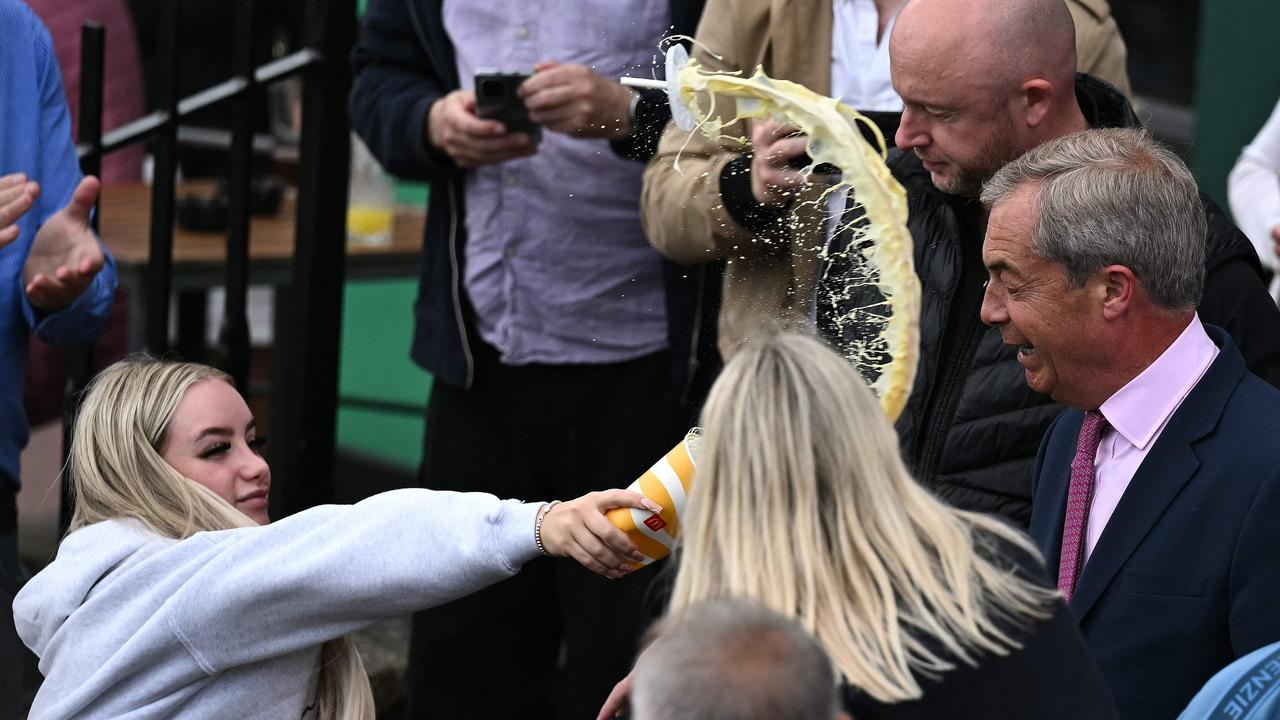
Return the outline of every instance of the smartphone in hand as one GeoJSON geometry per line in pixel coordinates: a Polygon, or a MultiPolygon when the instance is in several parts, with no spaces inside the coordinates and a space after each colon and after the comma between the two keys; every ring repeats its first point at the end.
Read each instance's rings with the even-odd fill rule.
{"type": "Polygon", "coordinates": [[[531,75],[525,72],[482,69],[477,71],[474,80],[478,116],[487,119],[493,119],[502,122],[509,133],[522,132],[528,134],[536,145],[541,140],[541,127],[531,121],[526,107],[518,92],[519,85],[531,75]]]}

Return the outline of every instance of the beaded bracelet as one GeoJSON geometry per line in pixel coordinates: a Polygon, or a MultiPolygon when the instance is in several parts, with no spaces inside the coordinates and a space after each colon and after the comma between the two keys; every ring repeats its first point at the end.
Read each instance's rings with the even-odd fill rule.
{"type": "Polygon", "coordinates": [[[536,518],[534,532],[536,545],[541,554],[545,556],[552,556],[544,547],[541,531],[543,523],[546,516],[554,506],[560,503],[558,499],[543,506],[539,511],[536,518]]]}

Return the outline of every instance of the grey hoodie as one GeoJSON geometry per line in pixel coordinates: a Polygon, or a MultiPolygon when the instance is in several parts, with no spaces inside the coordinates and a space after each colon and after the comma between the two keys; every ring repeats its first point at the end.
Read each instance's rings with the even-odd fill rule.
{"type": "Polygon", "coordinates": [[[65,538],[53,563],[27,583],[13,603],[19,636],[39,657],[45,680],[29,716],[37,720],[68,718],[311,718],[321,643],[378,621],[447,602],[515,574],[523,563],[539,554],[532,534],[538,505],[499,500],[491,495],[407,489],[383,493],[353,506],[319,506],[266,526],[201,533],[182,541],[163,538],[136,520],[111,520],[86,527],[65,538]]]}

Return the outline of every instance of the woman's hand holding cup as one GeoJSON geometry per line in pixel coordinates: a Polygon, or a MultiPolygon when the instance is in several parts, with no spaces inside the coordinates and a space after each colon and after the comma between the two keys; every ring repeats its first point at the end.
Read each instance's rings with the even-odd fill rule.
{"type": "Polygon", "coordinates": [[[574,500],[556,504],[545,515],[540,529],[542,543],[547,553],[559,557],[571,557],[593,572],[612,578],[620,578],[634,570],[629,561],[644,561],[644,557],[623,531],[614,526],[604,515],[608,510],[621,507],[640,509],[650,512],[660,512],[661,506],[639,493],[627,490],[615,489],[590,493],[574,500]]]}

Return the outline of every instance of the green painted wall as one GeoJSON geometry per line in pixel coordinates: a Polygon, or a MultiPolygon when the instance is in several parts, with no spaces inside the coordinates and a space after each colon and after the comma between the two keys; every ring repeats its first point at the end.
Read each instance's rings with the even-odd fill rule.
{"type": "MultiPolygon", "coordinates": [[[[345,290],[340,366],[337,438],[339,447],[373,456],[408,469],[416,469],[421,459],[425,408],[433,378],[409,359],[413,323],[412,306],[417,290],[416,267],[407,269],[406,279],[348,282],[345,290]],[[373,407],[362,401],[404,404],[412,409],[395,410],[373,407]]],[[[404,184],[397,189],[397,200],[403,204],[425,206],[427,193],[424,185],[404,184]]]]}
{"type": "Polygon", "coordinates": [[[1192,151],[1192,164],[1203,190],[1226,208],[1226,179],[1241,149],[1259,130],[1280,97],[1280,3],[1275,0],[1203,0],[1200,33],[1200,49],[1197,79],[1195,144],[1192,151]]]}

